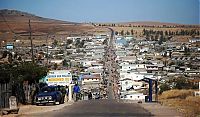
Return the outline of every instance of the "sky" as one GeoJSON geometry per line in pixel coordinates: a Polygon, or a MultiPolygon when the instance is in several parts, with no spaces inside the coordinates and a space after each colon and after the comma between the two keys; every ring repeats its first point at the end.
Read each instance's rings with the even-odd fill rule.
{"type": "Polygon", "coordinates": [[[124,22],[145,21],[153,21],[164,22],[184,24],[200,24],[200,7],[199,9],[200,4],[200,0],[0,0],[0,9],[9,9],[18,10],[34,14],[43,17],[61,20],[67,21],[78,22],[124,22]]]}

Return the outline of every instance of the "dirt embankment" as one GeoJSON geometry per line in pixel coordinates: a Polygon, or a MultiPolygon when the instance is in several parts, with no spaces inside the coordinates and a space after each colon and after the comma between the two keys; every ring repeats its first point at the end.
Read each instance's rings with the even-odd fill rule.
{"type": "Polygon", "coordinates": [[[194,94],[194,90],[168,90],[170,91],[166,91],[162,93],[163,94],[159,96],[159,101],[163,104],[167,106],[173,107],[177,108],[179,112],[184,113],[182,114],[186,116],[187,117],[193,117],[200,116],[200,96],[196,96],[195,98],[194,94]]]}

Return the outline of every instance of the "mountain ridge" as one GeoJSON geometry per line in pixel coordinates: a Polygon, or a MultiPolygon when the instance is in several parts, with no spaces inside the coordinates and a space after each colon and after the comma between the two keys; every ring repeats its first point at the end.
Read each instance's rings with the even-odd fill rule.
{"type": "Polygon", "coordinates": [[[34,21],[32,22],[50,22],[70,24],[79,24],[75,22],[65,21],[55,19],[47,18],[35,15],[36,14],[32,14],[30,13],[17,10],[3,9],[1,11],[0,9],[0,14],[1,16],[0,21],[4,20],[1,18],[3,17],[8,21],[14,21],[27,20],[27,23],[29,19],[32,20],[34,21]]]}

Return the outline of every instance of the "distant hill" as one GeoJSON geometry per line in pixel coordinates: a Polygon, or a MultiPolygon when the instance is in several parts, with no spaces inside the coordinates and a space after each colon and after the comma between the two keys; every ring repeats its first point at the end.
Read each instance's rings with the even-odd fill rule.
{"type": "Polygon", "coordinates": [[[113,26],[114,23],[116,27],[117,26],[122,26],[123,28],[123,26],[127,27],[132,26],[130,27],[135,26],[150,27],[199,27],[200,25],[192,25],[186,24],[170,23],[164,22],[148,21],[137,21],[135,22],[121,22],[105,23],[98,23],[96,24],[101,24],[102,26],[104,25],[108,26],[107,25],[113,26]]]}
{"type": "Polygon", "coordinates": [[[31,24],[31,28],[33,33],[36,34],[44,34],[48,33],[53,34],[63,33],[65,34],[78,33],[87,32],[85,31],[95,28],[91,25],[65,21],[57,20],[53,19],[45,18],[28,13],[20,11],[14,10],[2,9],[4,10],[0,10],[0,33],[11,32],[17,34],[24,34],[28,32],[29,30],[29,25],[28,23],[30,18],[31,24]]]}
{"type": "Polygon", "coordinates": [[[13,21],[17,22],[28,21],[29,19],[33,22],[47,22],[62,23],[76,24],[78,23],[72,22],[64,21],[52,19],[40,17],[41,16],[36,16],[36,15],[20,11],[14,10],[2,9],[4,10],[0,10],[0,16],[1,14],[0,21],[4,21],[3,17],[2,19],[2,14],[4,18],[5,17],[7,21],[13,21]]]}
{"type": "Polygon", "coordinates": [[[142,25],[147,26],[164,26],[162,25],[169,26],[173,26],[184,25],[182,24],[172,23],[160,22],[146,21],[140,21],[136,22],[123,22],[118,24],[127,24],[128,25],[129,24],[137,26],[139,25],[142,26],[142,25]]]}

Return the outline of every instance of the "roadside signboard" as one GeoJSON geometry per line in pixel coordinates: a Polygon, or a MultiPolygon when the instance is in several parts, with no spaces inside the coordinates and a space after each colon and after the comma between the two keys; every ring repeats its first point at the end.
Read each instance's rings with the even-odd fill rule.
{"type": "Polygon", "coordinates": [[[72,74],[67,70],[52,70],[48,72],[46,79],[45,79],[47,84],[50,85],[57,85],[64,86],[69,85],[72,81],[72,74]]]}
{"type": "Polygon", "coordinates": [[[12,44],[7,44],[6,47],[6,49],[10,50],[14,49],[14,45],[12,44]]]}

